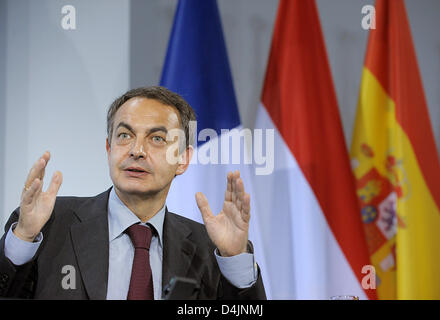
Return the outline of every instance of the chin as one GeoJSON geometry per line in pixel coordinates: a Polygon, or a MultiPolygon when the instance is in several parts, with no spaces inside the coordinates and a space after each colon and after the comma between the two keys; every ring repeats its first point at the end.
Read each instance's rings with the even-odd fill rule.
{"type": "Polygon", "coordinates": [[[122,185],[115,185],[116,188],[121,192],[127,195],[147,196],[151,196],[156,194],[161,190],[158,190],[144,186],[135,185],[131,184],[124,184],[122,185]]]}

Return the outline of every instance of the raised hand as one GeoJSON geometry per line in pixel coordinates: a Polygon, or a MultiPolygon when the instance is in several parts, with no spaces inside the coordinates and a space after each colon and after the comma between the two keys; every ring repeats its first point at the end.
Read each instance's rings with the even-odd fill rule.
{"type": "Polygon", "coordinates": [[[250,195],[245,192],[243,183],[238,170],[235,173],[229,172],[227,176],[227,189],[225,193],[225,198],[222,210],[218,215],[214,216],[209,206],[208,200],[204,194],[199,191],[196,195],[196,200],[209,236],[220,252],[221,256],[233,256],[247,251],[247,247],[250,213],[250,195]]]}
{"type": "Polygon", "coordinates": [[[50,154],[47,150],[36,162],[31,169],[26,180],[21,196],[20,211],[18,223],[14,230],[14,234],[21,239],[27,241],[33,241],[38,234],[49,219],[53,210],[57,194],[62,182],[62,174],[58,171],[54,173],[50,184],[46,192],[42,192],[45,169],[50,158],[50,154]]]}

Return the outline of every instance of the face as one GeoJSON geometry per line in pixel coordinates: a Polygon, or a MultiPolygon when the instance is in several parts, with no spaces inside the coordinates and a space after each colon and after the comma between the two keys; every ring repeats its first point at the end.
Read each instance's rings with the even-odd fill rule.
{"type": "Polygon", "coordinates": [[[192,152],[192,148],[187,148],[181,155],[181,162],[173,163],[167,160],[167,150],[171,148],[177,152],[177,139],[170,140],[167,134],[181,128],[179,113],[174,107],[165,105],[158,101],[141,97],[137,97],[129,100],[122,105],[115,114],[111,139],[107,139],[106,146],[111,179],[117,191],[125,195],[149,196],[160,195],[166,196],[172,181],[175,175],[180,175],[187,169],[192,152]]]}

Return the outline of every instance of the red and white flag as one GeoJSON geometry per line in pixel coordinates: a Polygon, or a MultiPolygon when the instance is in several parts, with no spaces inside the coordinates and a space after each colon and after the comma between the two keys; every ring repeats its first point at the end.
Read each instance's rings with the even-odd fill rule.
{"type": "MultiPolygon", "coordinates": [[[[255,128],[274,129],[274,170],[272,174],[254,176],[254,195],[258,210],[258,219],[268,277],[264,281],[270,283],[268,296],[274,299],[326,299],[338,295],[353,295],[363,299],[376,299],[375,290],[362,288],[362,279],[371,275],[371,269],[362,274],[363,267],[370,264],[356,193],[356,189],[346,146],[316,6],[315,0],[280,0],[261,101],[255,128]]],[[[363,284],[375,285],[371,279],[363,284]]]]}

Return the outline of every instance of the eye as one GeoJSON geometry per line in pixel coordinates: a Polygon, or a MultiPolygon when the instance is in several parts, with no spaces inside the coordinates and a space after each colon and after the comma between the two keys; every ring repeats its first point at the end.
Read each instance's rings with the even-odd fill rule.
{"type": "Polygon", "coordinates": [[[119,134],[118,133],[118,138],[123,139],[127,139],[131,136],[127,133],[123,132],[119,134]]]}
{"type": "Polygon", "coordinates": [[[164,143],[166,140],[161,136],[154,136],[152,137],[153,141],[153,142],[158,143],[164,143]]]}

